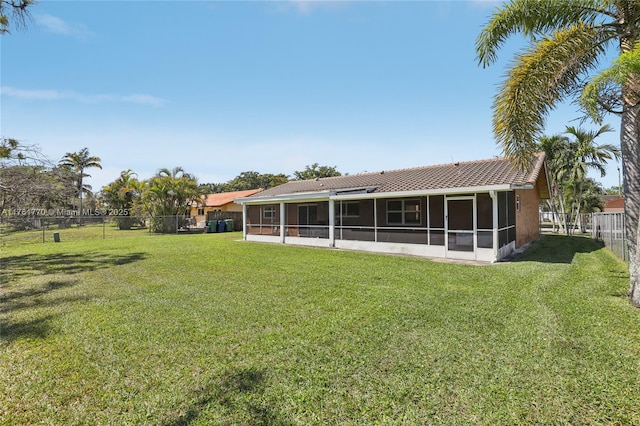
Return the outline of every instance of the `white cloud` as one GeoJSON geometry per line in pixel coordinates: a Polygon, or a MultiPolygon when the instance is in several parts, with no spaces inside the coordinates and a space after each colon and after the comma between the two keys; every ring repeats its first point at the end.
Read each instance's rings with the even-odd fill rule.
{"type": "Polygon", "coordinates": [[[0,89],[0,94],[7,96],[14,97],[22,99],[31,100],[53,100],[60,99],[60,92],[53,90],[27,90],[17,89],[12,87],[6,86],[2,86],[0,89]]]}
{"type": "Polygon", "coordinates": [[[166,100],[154,96],[143,94],[133,94],[131,95],[121,96],[120,99],[123,102],[128,102],[142,104],[146,104],[154,106],[161,106],[166,103],[166,100]]]}
{"type": "Polygon", "coordinates": [[[145,94],[132,94],[128,95],[112,94],[84,94],[73,91],[47,90],[31,90],[19,89],[8,86],[2,86],[0,89],[0,94],[11,97],[28,100],[70,100],[82,103],[102,103],[106,102],[121,103],[130,103],[158,107],[164,105],[167,101],[161,98],[145,94]]]}
{"type": "Polygon", "coordinates": [[[83,24],[70,24],[55,16],[47,14],[39,14],[35,16],[35,20],[38,26],[51,33],[72,37],[85,38],[93,35],[83,24]]]}

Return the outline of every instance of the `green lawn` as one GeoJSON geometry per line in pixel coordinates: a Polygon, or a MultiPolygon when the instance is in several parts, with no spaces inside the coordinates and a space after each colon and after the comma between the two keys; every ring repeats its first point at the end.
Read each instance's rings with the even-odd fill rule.
{"type": "Polygon", "coordinates": [[[63,239],[61,243],[6,245],[2,252],[2,284],[0,290],[0,424],[298,425],[351,424],[601,424],[640,425],[640,311],[631,307],[624,295],[628,284],[627,268],[611,252],[585,237],[547,236],[516,262],[482,266],[460,265],[415,258],[242,242],[238,233],[153,236],[143,234],[128,238],[63,239]]]}

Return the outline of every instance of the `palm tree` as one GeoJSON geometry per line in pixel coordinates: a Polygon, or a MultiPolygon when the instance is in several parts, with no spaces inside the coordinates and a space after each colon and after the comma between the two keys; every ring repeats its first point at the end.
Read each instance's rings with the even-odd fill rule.
{"type": "MultiPolygon", "coordinates": [[[[516,34],[522,34],[530,40],[528,48],[517,54],[494,100],[493,130],[498,143],[502,146],[504,153],[523,169],[528,167],[537,147],[536,141],[543,131],[545,119],[554,106],[564,99],[578,97],[600,61],[611,48],[617,49],[620,55],[631,52],[640,38],[640,2],[627,0],[513,0],[496,10],[476,41],[477,56],[480,64],[485,67],[496,61],[498,51],[508,38],[516,34]]],[[[629,255],[631,303],[640,308],[640,261],[637,248],[638,217],[640,210],[640,101],[639,83],[640,75],[636,73],[621,82],[619,86],[609,86],[607,104],[618,105],[621,118],[621,129],[620,133],[624,187],[626,226],[629,255]]]]}
{"type": "Polygon", "coordinates": [[[586,178],[579,183],[582,188],[582,195],[580,198],[580,217],[574,222],[574,227],[579,224],[581,232],[586,233],[586,224],[588,221],[588,214],[595,212],[601,212],[603,208],[602,196],[604,192],[600,184],[591,178],[586,178]]]}
{"type": "Polygon", "coordinates": [[[569,142],[567,136],[557,135],[551,136],[542,136],[539,141],[538,145],[540,150],[545,152],[549,184],[551,191],[551,197],[547,202],[554,217],[553,226],[555,232],[555,220],[557,217],[558,223],[558,229],[565,233],[568,229],[564,204],[564,177],[569,166],[568,146],[569,142]]]}
{"type": "Polygon", "coordinates": [[[566,128],[566,133],[573,136],[574,140],[569,142],[570,151],[573,153],[573,160],[570,172],[570,178],[573,183],[573,191],[571,217],[571,225],[570,229],[574,229],[576,223],[580,217],[580,212],[582,204],[583,188],[588,169],[595,169],[600,172],[602,178],[607,173],[604,165],[611,159],[620,157],[620,149],[610,144],[600,145],[596,145],[594,142],[596,138],[604,133],[612,131],[610,126],[606,125],[595,131],[588,131],[570,126],[566,128]]]}
{"type": "Polygon", "coordinates": [[[200,199],[202,192],[198,186],[197,179],[193,176],[186,172],[180,167],[176,167],[171,170],[164,168],[158,171],[152,178],[147,181],[143,182],[144,187],[142,193],[141,203],[152,217],[154,221],[154,227],[156,231],[163,232],[171,232],[175,231],[176,220],[174,216],[186,213],[190,203],[194,202],[200,199]]]}
{"type": "Polygon", "coordinates": [[[85,170],[89,168],[96,168],[103,169],[100,163],[101,159],[96,156],[90,156],[88,148],[85,147],[78,152],[70,153],[66,153],[60,161],[60,166],[68,168],[76,173],[76,182],[80,203],[79,209],[82,216],[83,212],[83,192],[90,190],[89,186],[85,185],[83,181],[85,177],[90,177],[90,175],[85,173],[85,170]]]}
{"type": "Polygon", "coordinates": [[[117,212],[116,222],[121,230],[130,230],[134,222],[133,216],[133,208],[134,202],[139,194],[139,183],[137,179],[137,174],[128,169],[121,172],[119,177],[114,181],[109,184],[102,189],[102,199],[109,207],[117,212]]]}
{"type": "Polygon", "coordinates": [[[160,196],[159,198],[161,209],[161,214],[168,215],[175,215],[183,213],[188,209],[188,203],[195,200],[200,194],[200,190],[198,189],[197,180],[190,174],[186,172],[180,167],[176,167],[170,170],[165,168],[158,171],[156,175],[151,180],[155,193],[160,196]]]}

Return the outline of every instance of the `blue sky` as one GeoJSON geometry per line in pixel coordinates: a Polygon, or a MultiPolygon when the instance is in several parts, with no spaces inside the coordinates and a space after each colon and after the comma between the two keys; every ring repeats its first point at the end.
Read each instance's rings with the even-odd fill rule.
{"type": "MultiPolygon", "coordinates": [[[[0,134],[39,146],[53,160],[85,147],[102,159],[103,170],[90,170],[94,191],[116,179],[121,170],[132,169],[142,180],[150,177],[159,169],[180,166],[203,182],[223,183],[245,171],[291,174],[313,163],[332,166],[348,174],[490,158],[502,155],[491,132],[491,101],[515,49],[522,47],[516,39],[502,49],[499,62],[486,70],[476,65],[474,42],[498,3],[486,1],[361,1],[337,2],[284,1],[42,1],[31,8],[33,19],[27,28],[2,36],[0,134]]],[[[573,106],[563,106],[549,116],[546,134],[560,133],[580,115],[573,106]]],[[[619,145],[619,118],[606,120],[617,130],[600,138],[599,142],[619,145]]],[[[606,188],[618,184],[617,164],[613,161],[605,178],[596,177],[606,188]]]]}

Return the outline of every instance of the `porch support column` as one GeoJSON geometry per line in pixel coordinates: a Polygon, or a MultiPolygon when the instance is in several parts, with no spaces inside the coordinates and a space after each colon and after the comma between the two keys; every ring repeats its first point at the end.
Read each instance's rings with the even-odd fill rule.
{"type": "Polygon", "coordinates": [[[373,201],[374,207],[374,212],[373,210],[374,216],[374,242],[378,242],[378,218],[377,214],[378,208],[378,199],[374,197],[373,201]]]}
{"type": "Polygon", "coordinates": [[[242,226],[243,234],[243,240],[247,239],[247,227],[248,218],[247,209],[247,205],[246,203],[242,203],[242,212],[243,222],[242,226]]]}
{"type": "Polygon", "coordinates": [[[286,206],[284,202],[280,202],[280,242],[284,244],[285,242],[285,232],[286,220],[285,216],[286,210],[286,206]]]}
{"type": "Polygon", "coordinates": [[[492,200],[492,212],[493,222],[492,226],[493,240],[493,255],[494,261],[498,261],[498,248],[499,250],[498,243],[498,228],[499,224],[498,217],[498,197],[496,191],[491,190],[489,193],[492,200]]]}
{"type": "Polygon", "coordinates": [[[335,200],[329,198],[328,212],[329,216],[328,220],[329,228],[328,233],[329,231],[329,241],[330,247],[335,247],[335,200]]]}

